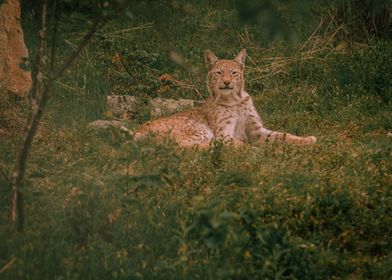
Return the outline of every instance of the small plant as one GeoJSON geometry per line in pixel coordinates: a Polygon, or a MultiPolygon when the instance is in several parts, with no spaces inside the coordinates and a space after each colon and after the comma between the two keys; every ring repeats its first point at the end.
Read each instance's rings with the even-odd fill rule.
{"type": "Polygon", "coordinates": [[[287,230],[274,224],[267,225],[262,222],[262,212],[257,211],[247,208],[242,208],[239,213],[223,212],[216,216],[212,210],[203,210],[191,226],[193,234],[193,238],[200,238],[205,246],[211,251],[209,262],[220,262],[221,269],[217,271],[217,277],[220,278],[232,277],[237,278],[248,277],[254,279],[277,278],[284,278],[288,277],[297,279],[301,278],[310,279],[327,279],[327,271],[321,267],[321,260],[320,255],[318,260],[313,259],[313,250],[304,243],[292,238],[287,230]],[[240,262],[244,266],[238,266],[240,262]]]}

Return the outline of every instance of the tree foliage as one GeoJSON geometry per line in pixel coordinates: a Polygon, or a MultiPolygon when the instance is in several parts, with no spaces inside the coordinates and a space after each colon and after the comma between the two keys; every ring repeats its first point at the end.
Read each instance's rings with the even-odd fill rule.
{"type": "MultiPolygon", "coordinates": [[[[281,0],[223,0],[212,3],[222,9],[234,7],[244,24],[257,24],[261,37],[267,40],[282,39],[299,40],[299,34],[304,30],[297,24],[302,21],[302,25],[313,23],[323,17],[328,17],[328,22],[332,22],[336,27],[341,29],[341,37],[352,40],[367,40],[374,37],[381,38],[389,37],[391,33],[392,21],[391,8],[392,0],[336,0],[332,1],[316,0],[295,0],[291,1],[281,0]]],[[[126,12],[131,17],[134,13],[155,20],[162,25],[167,16],[181,16],[181,13],[190,13],[193,5],[201,5],[208,2],[204,0],[200,1],[186,0],[143,1],[133,0],[129,1],[119,0],[106,1],[102,0],[53,0],[48,2],[48,13],[54,15],[57,9],[64,13],[78,12],[93,16],[101,12],[106,7],[111,6],[112,8],[104,10],[108,13],[112,13],[114,16],[120,12],[126,12]],[[165,12],[169,9],[169,13],[165,12]]],[[[38,11],[39,0],[21,0],[23,12],[38,11]]]]}
{"type": "Polygon", "coordinates": [[[392,0],[378,0],[374,1],[368,0],[337,0],[333,1],[311,0],[296,0],[292,1],[278,0],[234,0],[234,4],[238,12],[239,16],[243,21],[257,23],[264,31],[265,37],[269,39],[279,37],[286,39],[295,38],[295,33],[291,33],[288,24],[299,18],[306,22],[310,21],[313,15],[319,15],[327,17],[329,22],[333,22],[337,28],[343,29],[343,36],[352,40],[360,40],[369,39],[375,37],[386,37],[390,36],[392,23],[391,4],[392,0]]]}

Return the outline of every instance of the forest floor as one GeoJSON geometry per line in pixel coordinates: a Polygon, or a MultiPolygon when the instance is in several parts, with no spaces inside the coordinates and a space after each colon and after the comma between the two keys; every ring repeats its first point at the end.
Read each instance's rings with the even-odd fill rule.
{"type": "MultiPolygon", "coordinates": [[[[33,145],[26,175],[26,228],[24,233],[12,233],[6,225],[10,191],[8,178],[11,173],[20,142],[20,121],[6,120],[16,126],[6,134],[0,135],[0,208],[0,279],[300,279],[388,279],[392,274],[392,138],[388,135],[392,130],[392,42],[374,41],[345,47],[328,34],[303,38],[288,47],[285,43],[266,44],[252,34],[256,27],[242,27],[232,10],[216,10],[207,6],[193,14],[167,19],[163,28],[143,16],[130,21],[120,18],[106,25],[82,54],[79,60],[58,82],[33,145]],[[210,49],[221,58],[231,58],[243,48],[247,48],[246,89],[252,96],[266,128],[302,135],[316,135],[319,141],[312,147],[300,147],[279,143],[233,149],[217,145],[208,151],[182,150],[172,143],[157,143],[152,140],[136,144],[131,137],[116,129],[91,130],[87,123],[97,119],[113,119],[112,113],[105,110],[105,97],[110,93],[157,97],[204,99],[206,95],[203,50],[210,49]]],[[[57,61],[61,61],[76,46],[87,26],[81,26],[82,14],[70,14],[60,27],[57,61]]],[[[26,41],[33,57],[37,49],[34,24],[25,24],[26,41]]],[[[129,126],[133,128],[150,117],[143,111],[129,126]]],[[[25,114],[27,105],[24,101],[15,101],[20,116],[25,114]]]]}

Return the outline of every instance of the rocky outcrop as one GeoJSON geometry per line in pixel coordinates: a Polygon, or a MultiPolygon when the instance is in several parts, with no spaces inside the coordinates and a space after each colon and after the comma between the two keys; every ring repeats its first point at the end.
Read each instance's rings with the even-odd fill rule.
{"type": "Polygon", "coordinates": [[[178,99],[156,98],[150,98],[146,100],[141,99],[134,96],[126,95],[109,95],[106,99],[106,103],[107,111],[111,113],[115,117],[126,119],[133,119],[142,110],[148,110],[151,118],[155,118],[175,113],[176,112],[183,111],[192,107],[199,106],[203,102],[194,100],[186,99],[178,99]]]}
{"type": "Polygon", "coordinates": [[[127,124],[126,120],[132,120],[144,110],[148,111],[150,117],[154,119],[163,116],[186,110],[195,107],[199,106],[204,102],[187,99],[177,99],[179,100],[162,98],[149,98],[146,100],[134,96],[126,95],[109,95],[106,99],[107,112],[112,116],[122,120],[97,120],[90,123],[88,127],[95,129],[100,129],[117,128],[130,135],[133,135],[133,132],[127,128],[127,124]]]}
{"type": "Polygon", "coordinates": [[[23,65],[27,63],[28,51],[24,43],[23,32],[20,22],[20,5],[18,0],[5,0],[0,2],[0,92],[12,93],[22,97],[26,96],[31,88],[32,82],[30,71],[23,69],[23,65]]]}

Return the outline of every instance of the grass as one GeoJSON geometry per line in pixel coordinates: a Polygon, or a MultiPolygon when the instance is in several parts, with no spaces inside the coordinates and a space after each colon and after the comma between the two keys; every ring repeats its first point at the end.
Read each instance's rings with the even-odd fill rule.
{"type": "MultiPolygon", "coordinates": [[[[176,26],[164,34],[155,26],[123,33],[113,33],[151,22],[149,18],[138,17],[130,23],[120,19],[109,24],[83,54],[80,60],[60,81],[48,107],[44,121],[34,141],[26,178],[26,232],[19,234],[11,233],[7,226],[7,213],[10,190],[6,176],[0,176],[0,272],[1,279],[269,279],[275,278],[314,279],[342,278],[363,279],[386,279],[392,275],[392,215],[392,138],[387,136],[392,124],[390,74],[391,42],[373,42],[345,53],[331,52],[333,46],[326,45],[321,51],[306,59],[290,60],[282,43],[265,47],[257,40],[244,39],[256,26],[241,27],[233,11],[217,9],[213,6],[197,6],[194,14],[169,18],[167,25],[176,26]],[[105,116],[104,98],[111,91],[155,96],[200,98],[192,88],[183,88],[170,84],[163,91],[157,77],[167,74],[197,87],[205,98],[203,50],[209,48],[222,57],[230,57],[239,51],[244,42],[249,54],[247,77],[247,91],[253,96],[258,110],[268,128],[305,135],[315,135],[320,139],[315,146],[299,148],[280,143],[234,150],[219,146],[207,151],[182,151],[172,143],[157,144],[152,140],[137,144],[128,136],[115,129],[99,131],[88,129],[88,122],[105,116]],[[186,64],[178,65],[168,59],[163,42],[164,35],[170,37],[174,48],[183,58],[186,64]],[[117,52],[142,83],[137,84],[113,58],[117,52]],[[272,75],[257,79],[265,74],[261,69],[269,69],[272,75]],[[190,27],[183,29],[180,22],[190,27]]],[[[15,160],[19,139],[16,130],[9,135],[0,137],[0,167],[9,177],[15,160]]],[[[75,13],[62,28],[60,59],[70,50],[82,31],[75,13]]],[[[34,39],[27,36],[26,40],[34,52],[34,39]]]]}

